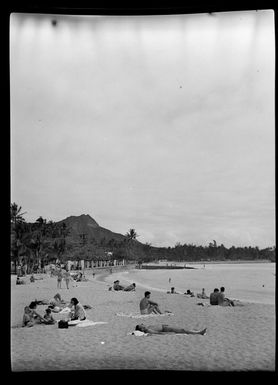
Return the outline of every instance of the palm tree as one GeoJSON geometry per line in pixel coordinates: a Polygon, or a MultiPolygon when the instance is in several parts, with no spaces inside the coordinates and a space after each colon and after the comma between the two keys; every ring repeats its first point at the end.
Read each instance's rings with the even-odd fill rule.
{"type": "Polygon", "coordinates": [[[138,235],[135,230],[136,229],[130,229],[129,232],[126,233],[126,236],[129,241],[132,240],[137,240],[135,239],[139,236],[138,235]]]}
{"type": "Polygon", "coordinates": [[[127,241],[126,244],[126,248],[127,256],[130,256],[134,250],[135,242],[138,235],[135,230],[135,229],[131,228],[133,229],[128,230],[130,231],[126,233],[126,237],[127,241]]]}
{"type": "Polygon", "coordinates": [[[25,215],[26,213],[27,212],[21,213],[22,207],[17,205],[16,203],[12,203],[10,206],[11,223],[12,223],[15,227],[17,223],[21,223],[26,221],[25,220],[23,217],[24,213],[25,215]]]}
{"type": "Polygon", "coordinates": [[[16,268],[16,266],[19,261],[19,251],[22,245],[21,238],[22,238],[23,230],[23,226],[25,222],[23,215],[27,213],[21,213],[22,207],[17,205],[16,203],[12,203],[10,206],[11,226],[11,249],[14,262],[16,268]]]}

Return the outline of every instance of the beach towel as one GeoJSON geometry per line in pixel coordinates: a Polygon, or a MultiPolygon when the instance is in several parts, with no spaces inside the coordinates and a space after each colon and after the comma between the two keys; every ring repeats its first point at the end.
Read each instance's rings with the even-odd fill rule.
{"type": "Polygon", "coordinates": [[[121,313],[116,313],[117,316],[123,316],[133,318],[144,318],[151,317],[162,316],[169,315],[167,316],[174,315],[174,313],[170,312],[165,313],[161,314],[157,314],[153,313],[149,314],[144,315],[146,314],[128,313],[130,314],[119,312],[121,313]]]}
{"type": "Polygon", "coordinates": [[[82,327],[93,326],[99,324],[107,324],[108,322],[99,321],[95,322],[87,319],[82,321],[80,320],[73,320],[68,322],[68,325],[71,326],[82,327]]]}
{"type": "Polygon", "coordinates": [[[68,307],[63,308],[60,312],[59,310],[59,314],[71,312],[71,309],[68,307]]]}
{"type": "Polygon", "coordinates": [[[143,336],[147,336],[150,334],[142,332],[138,330],[135,330],[135,331],[127,333],[128,335],[143,336]]]}

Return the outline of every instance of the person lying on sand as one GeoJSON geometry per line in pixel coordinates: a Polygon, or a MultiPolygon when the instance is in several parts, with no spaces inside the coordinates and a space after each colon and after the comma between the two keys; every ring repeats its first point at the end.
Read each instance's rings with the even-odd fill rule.
{"type": "Polygon", "coordinates": [[[49,325],[50,324],[54,324],[56,322],[53,317],[51,313],[51,309],[49,308],[48,307],[45,311],[44,317],[45,323],[45,324],[49,325]]]}
{"type": "Polygon", "coordinates": [[[71,320],[76,320],[80,319],[81,320],[85,320],[86,318],[86,313],[84,308],[76,298],[72,298],[70,304],[72,307],[71,316],[71,320]]]}
{"type": "Polygon", "coordinates": [[[189,289],[183,294],[190,296],[190,297],[194,297],[195,296],[193,292],[189,291],[191,290],[189,289]]]}
{"type": "Polygon", "coordinates": [[[206,333],[206,328],[202,330],[198,331],[193,331],[187,330],[183,328],[172,327],[164,324],[160,325],[150,325],[146,326],[143,324],[139,324],[141,325],[136,325],[135,330],[138,330],[145,333],[152,334],[194,334],[205,335],[206,333]]]}
{"type": "Polygon", "coordinates": [[[135,291],[136,285],[137,284],[133,283],[132,284],[124,288],[124,291],[135,291]]]}
{"type": "Polygon", "coordinates": [[[150,294],[152,294],[148,291],[147,290],[144,294],[144,298],[140,301],[139,305],[141,314],[152,314],[150,313],[162,314],[162,313],[159,308],[157,303],[150,300],[150,294]]]}
{"type": "Polygon", "coordinates": [[[113,288],[115,291],[124,290],[124,286],[120,285],[119,280],[115,280],[117,281],[114,281],[113,288]]]}
{"type": "Polygon", "coordinates": [[[210,298],[206,295],[205,290],[206,289],[202,288],[202,293],[198,293],[197,296],[197,298],[207,299],[210,298]]]}
{"type": "Polygon", "coordinates": [[[167,291],[167,294],[179,294],[179,293],[175,291],[175,287],[171,287],[171,291],[167,291]]]}

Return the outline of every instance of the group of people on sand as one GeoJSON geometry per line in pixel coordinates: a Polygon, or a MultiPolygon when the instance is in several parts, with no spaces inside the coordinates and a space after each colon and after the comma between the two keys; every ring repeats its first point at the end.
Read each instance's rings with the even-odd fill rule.
{"type": "MultiPolygon", "coordinates": [[[[56,323],[56,322],[52,315],[52,312],[56,313],[62,310],[63,306],[67,304],[62,300],[60,294],[55,294],[54,299],[49,302],[49,306],[45,309],[45,313],[42,317],[37,311],[37,306],[40,301],[32,301],[29,306],[24,307],[24,312],[22,324],[23,327],[31,327],[37,324],[51,325],[56,323]]],[[[76,297],[72,297],[68,306],[70,310],[68,317],[69,320],[82,320],[80,321],[86,320],[86,312],[82,304],[78,300],[76,297]]]]}
{"type": "Polygon", "coordinates": [[[210,305],[231,306],[235,306],[235,302],[225,297],[225,289],[226,288],[222,287],[220,288],[220,292],[218,288],[215,288],[213,292],[210,295],[210,305]]]}
{"type": "MultiPolygon", "coordinates": [[[[170,291],[167,291],[167,294],[182,294],[180,293],[175,291],[175,287],[171,287],[170,291]]],[[[194,293],[189,289],[183,294],[191,297],[195,297],[194,293]]]]}
{"type": "Polygon", "coordinates": [[[69,285],[71,280],[77,282],[86,281],[85,276],[82,272],[80,272],[71,275],[70,271],[68,269],[64,271],[60,268],[57,273],[57,289],[61,289],[62,287],[62,280],[64,279],[66,284],[66,288],[69,289],[69,285]]]}
{"type": "Polygon", "coordinates": [[[114,282],[112,287],[109,287],[110,292],[111,291],[113,287],[113,290],[118,291],[135,291],[136,289],[136,284],[134,283],[130,284],[130,285],[125,287],[121,285],[120,286],[120,282],[120,281],[118,280],[114,281],[114,282]]]}
{"type": "MultiPolygon", "coordinates": [[[[149,334],[193,334],[206,335],[206,328],[199,331],[195,331],[187,330],[183,328],[172,327],[168,325],[164,324],[160,325],[151,325],[145,326],[144,324],[140,324],[135,326],[135,331],[138,331],[149,334]]],[[[163,314],[160,309],[158,304],[150,299],[151,292],[147,290],[144,294],[144,298],[139,303],[140,312],[142,315],[155,314],[163,314]]],[[[165,311],[165,313],[169,313],[169,311],[165,311]]]]}

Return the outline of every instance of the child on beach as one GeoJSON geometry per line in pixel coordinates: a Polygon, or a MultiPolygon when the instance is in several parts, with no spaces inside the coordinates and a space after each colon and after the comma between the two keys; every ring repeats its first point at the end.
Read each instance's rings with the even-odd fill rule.
{"type": "Polygon", "coordinates": [[[51,313],[51,309],[49,308],[48,307],[45,311],[44,317],[45,323],[46,324],[54,324],[55,322],[55,321],[51,313]]]}

